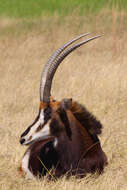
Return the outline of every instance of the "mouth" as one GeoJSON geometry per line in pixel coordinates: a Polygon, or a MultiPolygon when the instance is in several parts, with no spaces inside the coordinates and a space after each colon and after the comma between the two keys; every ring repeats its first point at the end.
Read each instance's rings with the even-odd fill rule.
{"type": "Polygon", "coordinates": [[[21,143],[21,139],[20,141],[21,145],[27,145],[25,146],[31,145],[36,142],[42,140],[40,141],[44,140],[42,141],[52,140],[56,138],[54,136],[50,136],[46,135],[48,136],[41,137],[37,139],[34,139],[30,141],[25,141],[21,143]]]}

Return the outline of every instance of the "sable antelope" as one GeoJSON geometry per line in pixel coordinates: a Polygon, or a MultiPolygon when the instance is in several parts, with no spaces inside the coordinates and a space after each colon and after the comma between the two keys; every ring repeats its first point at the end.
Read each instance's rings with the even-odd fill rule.
{"type": "Polygon", "coordinates": [[[30,145],[23,157],[21,166],[21,170],[26,173],[27,177],[32,177],[35,175],[45,175],[47,172],[47,168],[54,176],[58,177],[64,174],[70,175],[83,176],[88,172],[92,173],[97,171],[100,174],[103,170],[104,167],[107,162],[106,156],[101,147],[98,135],[101,134],[102,125],[92,114],[87,111],[85,107],[76,102],[71,99],[64,99],[61,101],[56,101],[52,99],[50,94],[53,77],[59,65],[67,55],[77,48],[86,43],[92,40],[100,37],[100,35],[96,36],[80,42],[71,46],[70,45],[77,40],[89,34],[88,33],[79,36],[71,41],[70,41],[57,50],[49,59],[43,70],[41,78],[40,87],[40,104],[39,111],[38,115],[32,125],[29,126],[21,136],[20,141],[21,145],[30,145]]]}

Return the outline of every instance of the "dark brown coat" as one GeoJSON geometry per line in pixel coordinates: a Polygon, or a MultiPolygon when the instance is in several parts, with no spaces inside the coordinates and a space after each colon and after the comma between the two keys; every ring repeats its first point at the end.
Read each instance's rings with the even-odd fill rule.
{"type": "Polygon", "coordinates": [[[34,175],[45,175],[47,172],[43,165],[44,164],[47,169],[51,170],[52,176],[59,177],[65,174],[68,176],[74,175],[78,177],[82,177],[86,175],[86,173],[92,173],[97,172],[101,174],[104,168],[107,163],[107,159],[105,154],[102,149],[97,135],[101,133],[102,126],[100,122],[98,121],[81,105],[68,99],[62,101],[60,105],[53,108],[51,114],[51,120],[50,127],[51,133],[54,138],[46,141],[40,141],[36,142],[29,147],[30,152],[31,150],[29,161],[29,168],[34,175]],[[54,145],[55,139],[57,139],[57,143],[55,147],[54,145]]]}

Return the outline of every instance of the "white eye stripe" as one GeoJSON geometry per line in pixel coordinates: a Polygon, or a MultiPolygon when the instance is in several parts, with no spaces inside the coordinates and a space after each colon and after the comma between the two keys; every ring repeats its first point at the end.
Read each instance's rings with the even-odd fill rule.
{"type": "Polygon", "coordinates": [[[39,119],[34,125],[33,127],[32,125],[30,132],[29,130],[28,136],[31,136],[37,129],[40,124],[40,123],[39,119]]]}
{"type": "Polygon", "coordinates": [[[40,117],[39,117],[41,125],[43,122],[44,124],[44,110],[41,110],[40,113],[40,117]]]}
{"type": "Polygon", "coordinates": [[[44,119],[44,110],[41,110],[39,115],[38,119],[30,129],[26,136],[22,137],[25,139],[24,144],[28,144],[32,142],[32,143],[37,140],[44,139],[45,139],[51,135],[50,132],[50,125],[51,121],[50,117],[46,122],[44,119]]]}
{"type": "Polygon", "coordinates": [[[37,132],[36,131],[39,126],[44,124],[44,111],[42,110],[41,109],[40,114],[38,120],[37,119],[36,123],[34,123],[33,127],[32,125],[28,133],[27,132],[27,136],[26,134],[24,138],[27,140],[30,136],[35,135],[33,134],[37,132]]]}
{"type": "Polygon", "coordinates": [[[50,126],[50,120],[48,123],[44,125],[44,126],[41,130],[36,133],[35,134],[33,138],[33,139],[37,139],[42,137],[43,139],[45,135],[46,136],[50,135],[50,129],[49,124],[50,126]]]}

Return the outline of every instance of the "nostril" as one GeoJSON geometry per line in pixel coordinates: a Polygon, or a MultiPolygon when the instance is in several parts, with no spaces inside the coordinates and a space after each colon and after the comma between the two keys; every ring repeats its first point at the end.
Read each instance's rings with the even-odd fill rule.
{"type": "Polygon", "coordinates": [[[21,138],[20,141],[20,142],[22,145],[25,141],[26,140],[21,138]]]}

